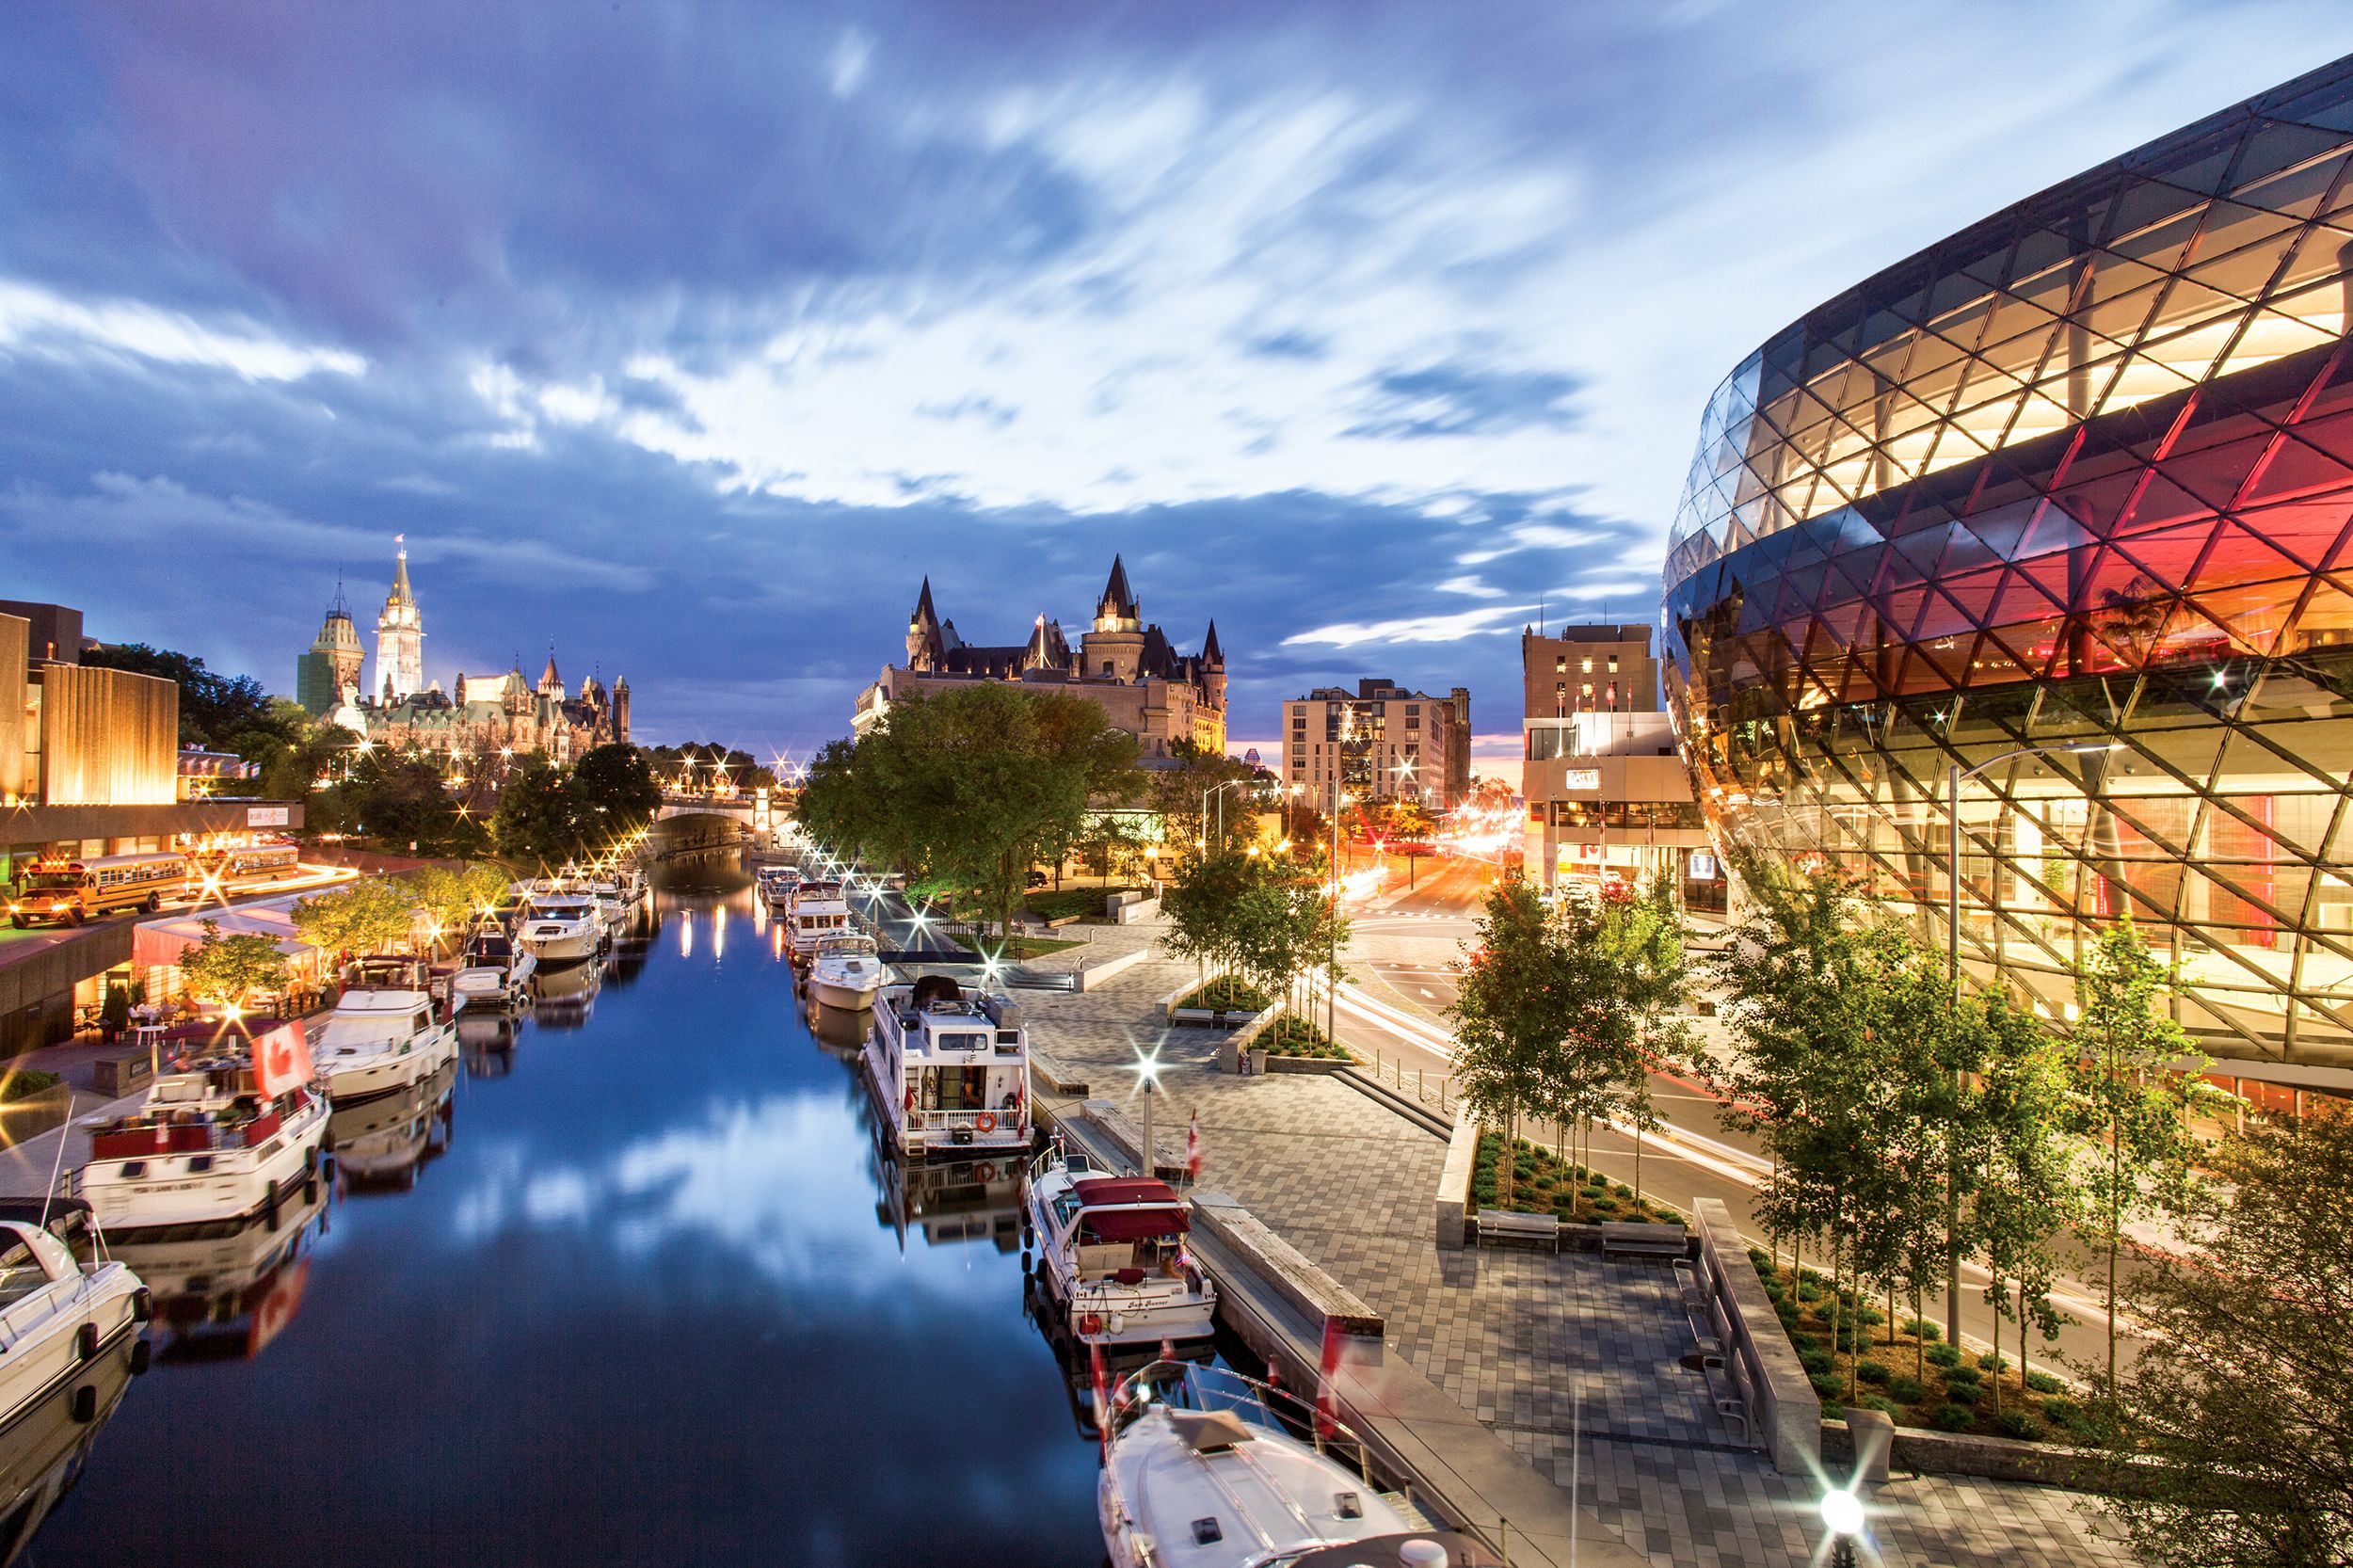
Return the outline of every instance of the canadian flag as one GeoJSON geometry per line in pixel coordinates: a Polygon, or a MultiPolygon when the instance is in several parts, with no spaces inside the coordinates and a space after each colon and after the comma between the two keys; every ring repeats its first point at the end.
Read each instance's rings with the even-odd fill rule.
{"type": "Polygon", "coordinates": [[[1197,1181],[1201,1173],[1203,1161],[1197,1109],[1193,1112],[1190,1121],[1186,1145],[1186,1166],[1189,1181],[1197,1181]]]}
{"type": "Polygon", "coordinates": [[[257,1090],[264,1099],[273,1098],[311,1080],[314,1074],[304,1028],[297,1022],[283,1023],[256,1038],[254,1045],[254,1071],[257,1090]]]}

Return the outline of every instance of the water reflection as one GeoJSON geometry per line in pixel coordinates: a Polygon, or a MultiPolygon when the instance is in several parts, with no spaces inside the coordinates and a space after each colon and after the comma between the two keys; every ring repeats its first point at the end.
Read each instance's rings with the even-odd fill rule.
{"type": "Polygon", "coordinates": [[[1006,1173],[884,1171],[866,1098],[848,1064],[857,1021],[808,1017],[757,920],[740,865],[704,861],[664,865],[653,930],[520,1018],[467,1020],[462,1066],[463,1138],[430,1112],[354,1133],[344,1154],[379,1139],[388,1168],[431,1173],[395,1194],[281,1213],[279,1226],[148,1245],[135,1264],[158,1289],[160,1363],[122,1407],[40,1535],[43,1564],[236,1560],[242,1568],[331,1562],[1096,1564],[1094,1449],[1071,1439],[1066,1374],[1023,1317],[1016,1207],[1006,1173]],[[561,1029],[560,1049],[524,1035],[561,1029]]]}
{"type": "Polygon", "coordinates": [[[30,1408],[0,1432],[0,1564],[14,1564],[47,1517],[76,1481],[84,1462],[116,1411],[145,1352],[127,1336],[109,1348],[76,1377],[30,1408]]]}
{"type": "Polygon", "coordinates": [[[328,1144],[335,1156],[338,1182],[347,1193],[412,1189],[424,1165],[446,1151],[454,1118],[452,1102],[457,1064],[453,1061],[429,1078],[400,1093],[336,1112],[328,1123],[328,1144]]]}

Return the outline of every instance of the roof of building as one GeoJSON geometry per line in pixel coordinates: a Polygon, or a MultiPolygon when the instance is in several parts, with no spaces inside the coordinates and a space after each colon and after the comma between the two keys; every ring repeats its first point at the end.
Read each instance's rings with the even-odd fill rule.
{"type": "Polygon", "coordinates": [[[1126,574],[1122,557],[1115,553],[1114,560],[1104,592],[1098,603],[1098,614],[1108,613],[1123,618],[1132,619],[1140,617],[1140,609],[1126,574]]]}

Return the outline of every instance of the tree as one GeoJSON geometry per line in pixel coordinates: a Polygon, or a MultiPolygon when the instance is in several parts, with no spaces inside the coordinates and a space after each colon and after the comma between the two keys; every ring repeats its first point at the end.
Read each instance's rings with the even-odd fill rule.
{"type": "Polygon", "coordinates": [[[426,915],[438,936],[462,933],[478,916],[494,908],[505,893],[507,875],[497,867],[476,863],[458,868],[425,867],[408,880],[418,908],[426,915]]]}
{"type": "Polygon", "coordinates": [[[2217,1181],[2191,1195],[2184,1229],[2197,1256],[2161,1258],[2131,1286],[2128,1304],[2152,1333],[2115,1391],[2116,1437],[2108,1502],[2142,1560],[2172,1568],[2251,1565],[2343,1565],[2353,1561],[2353,1118],[2323,1112],[2297,1121],[2251,1121],[2245,1134],[2226,1138],[2209,1159],[2217,1181]]]}
{"type": "Polygon", "coordinates": [[[504,777],[491,824],[491,835],[499,850],[509,856],[549,864],[567,858],[578,845],[572,796],[561,773],[544,756],[535,753],[517,760],[504,777]]]}
{"type": "Polygon", "coordinates": [[[1504,1141],[1504,1158],[1498,1161],[1499,1199],[1510,1202],[1513,1161],[1510,1157],[1517,1117],[1524,1109],[1542,1110],[1552,1102],[1558,1081],[1558,1060],[1580,1002],[1562,987],[1559,936],[1534,889],[1515,877],[1497,884],[1487,896],[1476,936],[1475,955],[1465,969],[1450,1015],[1455,1024],[1455,1080],[1459,1093],[1481,1119],[1496,1125],[1504,1141]]]}
{"type": "Polygon", "coordinates": [[[371,753],[359,764],[344,792],[358,831],[394,851],[404,851],[413,842],[424,853],[436,853],[450,846],[458,820],[456,805],[438,768],[422,759],[371,753]]]}
{"type": "Polygon", "coordinates": [[[405,882],[386,877],[364,877],[347,887],[300,901],[293,909],[293,924],[306,942],[328,954],[380,952],[407,942],[410,936],[416,905],[414,890],[405,882]]]}
{"type": "Polygon", "coordinates": [[[2105,1255],[2106,1381],[2113,1387],[2116,1374],[2118,1262],[2128,1226],[2137,1220],[2177,1208],[2187,1198],[2190,1162],[2197,1146],[2189,1126],[2192,1113],[2216,1098],[2201,1079],[2208,1064],[2178,1025],[2157,1008],[2170,982],[2128,918],[2101,930],[2086,958],[2075,1042],[2081,1054],[2074,1088],[2073,1128],[2090,1146],[2081,1164],[2082,1235],[2105,1255]]]}
{"type": "MultiPolygon", "coordinates": [[[[2054,1338],[2064,1319],[2050,1298],[2055,1282],[2052,1240],[2073,1222],[2076,1191],[2070,1170],[2073,1150],[2065,1137],[2070,1054],[2043,1024],[1998,992],[1972,998],[1963,1011],[1983,1045],[1971,1078],[1961,1128],[1975,1144],[1969,1233],[1992,1274],[1985,1296],[2000,1317],[2017,1317],[2020,1374],[2027,1372],[2029,1323],[2054,1338]]],[[[1994,1411],[2000,1414],[2000,1379],[1993,1379],[1994,1411]]]]}
{"type": "Polygon", "coordinates": [[[1251,856],[1225,853],[1184,861],[1161,894],[1161,913],[1169,927],[1160,939],[1161,946],[1175,956],[1193,960],[1210,971],[1242,971],[1243,955],[1253,937],[1245,928],[1249,900],[1257,886],[1257,865],[1251,856]]]}
{"type": "Polygon", "coordinates": [[[201,658],[140,644],[104,646],[81,652],[80,661],[85,665],[123,670],[171,680],[177,684],[181,744],[236,754],[249,760],[267,762],[269,750],[298,744],[303,728],[301,711],[290,704],[274,703],[257,680],[248,676],[225,676],[208,669],[201,658]]]}
{"type": "Polygon", "coordinates": [[[283,989],[289,974],[288,960],[270,937],[256,934],[221,935],[217,920],[203,920],[201,940],[183,952],[178,961],[184,987],[191,998],[240,1009],[251,998],[283,989]]]}
{"type": "Polygon", "coordinates": [[[1250,789],[1227,787],[1250,785],[1258,776],[1256,769],[1241,760],[1180,740],[1168,748],[1175,766],[1156,771],[1148,787],[1150,807],[1161,816],[1166,841],[1206,855],[1219,854],[1247,842],[1257,833],[1250,789]]]}
{"type": "Polygon", "coordinates": [[[601,854],[646,825],[661,805],[661,789],[642,752],[628,744],[609,744],[590,749],[574,763],[568,783],[569,819],[578,845],[592,854],[601,854]]]}

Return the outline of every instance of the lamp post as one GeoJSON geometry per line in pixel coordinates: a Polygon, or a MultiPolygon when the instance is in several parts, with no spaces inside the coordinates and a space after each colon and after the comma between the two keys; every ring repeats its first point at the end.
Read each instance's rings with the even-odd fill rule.
{"type": "Polygon", "coordinates": [[[1136,1070],[1143,1096],[1141,1176],[1148,1179],[1156,1175],[1156,1161],[1152,1140],[1152,1095],[1158,1073],[1157,1053],[1149,1055],[1138,1054],[1136,1070]]]}
{"type": "MultiPolygon", "coordinates": [[[[1952,999],[1957,1004],[1961,996],[1959,948],[1961,930],[1960,865],[1961,829],[1960,806],[1961,782],[2005,762],[2025,757],[2105,753],[2121,748],[2121,742],[2031,745],[2014,748],[1963,769],[1957,760],[1948,766],[1946,802],[1948,815],[1947,980],[1952,999]]],[[[1960,1345],[1961,1250],[1958,1240],[1958,1169],[1948,1173],[1947,1215],[1946,1342],[1960,1345]]]]}
{"type": "Polygon", "coordinates": [[[1844,1489],[1834,1489],[1825,1493],[1818,1505],[1819,1514],[1831,1537],[1830,1568],[1856,1568],[1854,1542],[1865,1527],[1865,1510],[1855,1492],[1844,1489]]]}
{"type": "Polygon", "coordinates": [[[1228,789],[1244,787],[1249,780],[1228,780],[1203,792],[1202,817],[1202,836],[1206,841],[1209,822],[1209,802],[1212,796],[1218,797],[1218,813],[1217,818],[1218,837],[1217,841],[1221,852],[1224,846],[1223,834],[1223,811],[1222,793],[1228,789]]]}

